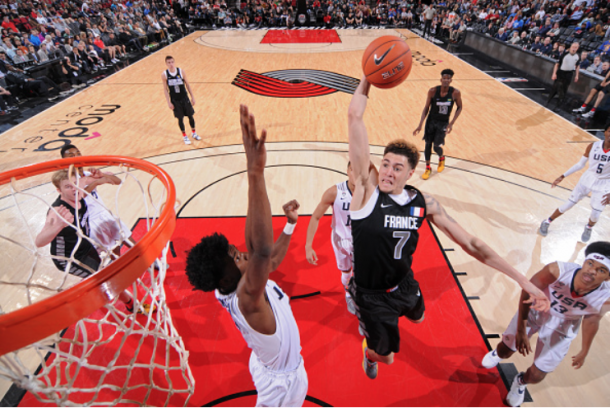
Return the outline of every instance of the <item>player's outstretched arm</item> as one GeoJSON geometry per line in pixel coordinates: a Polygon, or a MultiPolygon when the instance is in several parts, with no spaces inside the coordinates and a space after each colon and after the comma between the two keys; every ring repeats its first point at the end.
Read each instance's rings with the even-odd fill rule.
{"type": "Polygon", "coordinates": [[[317,255],[313,249],[313,242],[320,220],[329,207],[334,203],[337,193],[337,186],[332,186],[324,192],[321,200],[314,211],[310,219],[307,231],[306,244],[305,243],[306,257],[307,261],[311,264],[316,265],[318,260],[317,255]]]}
{"type": "Polygon", "coordinates": [[[260,306],[260,302],[264,301],[263,294],[271,268],[271,260],[273,245],[273,234],[270,202],[267,194],[264,173],[266,161],[266,150],[265,146],[266,130],[261,131],[260,139],[257,135],[254,116],[250,114],[246,105],[240,105],[240,118],[243,142],[247,160],[248,188],[248,209],[246,223],[246,244],[249,255],[248,266],[239,291],[250,299],[242,304],[246,309],[256,308],[260,306]]]}
{"type": "Polygon", "coordinates": [[[364,76],[351,100],[348,111],[349,157],[354,175],[354,179],[356,186],[356,190],[352,199],[352,210],[359,210],[364,204],[367,189],[371,183],[369,179],[370,151],[368,136],[363,117],[366,109],[368,96],[370,85],[364,76]]]}
{"type": "Polygon", "coordinates": [[[434,96],[435,92],[435,88],[431,88],[428,92],[427,97],[427,99],[424,107],[422,113],[418,127],[414,130],[413,135],[414,136],[418,134],[420,132],[424,122],[429,112],[430,107],[432,99],[434,96]]]}
{"type": "Polygon", "coordinates": [[[51,243],[61,230],[74,221],[74,215],[63,205],[56,208],[57,212],[59,213],[60,217],[51,209],[48,213],[45,223],[42,230],[37,236],[35,240],[35,245],[40,248],[51,243]]]}
{"type": "Polygon", "coordinates": [[[428,194],[424,194],[426,201],[428,219],[465,251],[479,261],[505,274],[515,281],[534,298],[534,303],[533,307],[537,310],[545,311],[549,309],[549,301],[545,294],[528,280],[501,257],[490,247],[480,239],[471,235],[467,232],[452,218],[447,214],[445,210],[435,198],[428,194]]]}
{"type": "Polygon", "coordinates": [[[563,174],[556,179],[552,184],[551,188],[555,187],[568,176],[584,168],[588,160],[591,149],[592,149],[593,143],[592,143],[587,146],[584,155],[580,159],[578,163],[573,166],[563,174]]]}
{"type": "Polygon", "coordinates": [[[296,199],[294,199],[283,205],[283,210],[287,218],[287,225],[276,241],[273,247],[271,266],[271,271],[275,271],[279,266],[283,260],[288,250],[292,235],[292,231],[298,220],[298,210],[300,205],[296,199]]]}
{"type": "MultiPolygon", "coordinates": [[[[582,323],[582,344],[581,351],[576,355],[572,357],[572,366],[576,369],[581,368],[584,364],[594,338],[599,330],[599,325],[603,315],[603,308],[601,314],[590,315],[584,316],[582,323]]],[[[610,307],[610,302],[606,302],[605,306],[606,310],[610,307]]]]}

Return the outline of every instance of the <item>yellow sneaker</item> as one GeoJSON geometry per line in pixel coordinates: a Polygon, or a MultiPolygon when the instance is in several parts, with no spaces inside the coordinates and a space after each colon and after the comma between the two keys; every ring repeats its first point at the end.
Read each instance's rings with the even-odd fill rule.
{"type": "Polygon", "coordinates": [[[378,374],[378,362],[370,362],[367,357],[366,353],[367,347],[367,342],[365,337],[362,344],[363,356],[363,361],[362,366],[365,373],[370,379],[375,379],[378,374]]]}
{"type": "Polygon", "coordinates": [[[439,160],[439,162],[437,172],[439,173],[443,171],[445,167],[445,159],[444,157],[439,160]]]}
{"type": "Polygon", "coordinates": [[[422,176],[422,179],[426,180],[429,179],[429,178],[431,174],[431,168],[426,168],[426,169],[422,176]]]}

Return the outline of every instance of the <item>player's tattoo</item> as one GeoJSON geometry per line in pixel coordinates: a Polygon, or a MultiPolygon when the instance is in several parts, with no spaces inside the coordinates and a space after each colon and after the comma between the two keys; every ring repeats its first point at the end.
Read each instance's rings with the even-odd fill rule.
{"type": "Polygon", "coordinates": [[[429,214],[439,214],[445,216],[450,222],[457,223],[446,211],[434,197],[428,194],[424,194],[425,202],[426,202],[427,210],[429,214]]]}

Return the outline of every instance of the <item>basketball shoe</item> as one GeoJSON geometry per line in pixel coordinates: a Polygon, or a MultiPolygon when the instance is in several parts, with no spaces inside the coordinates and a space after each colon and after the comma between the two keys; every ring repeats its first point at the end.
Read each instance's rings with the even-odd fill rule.
{"type": "Polygon", "coordinates": [[[582,106],[576,109],[572,110],[573,113],[583,113],[587,111],[587,107],[582,107],[582,106]]]}
{"type": "Polygon", "coordinates": [[[189,140],[188,136],[185,135],[183,138],[183,140],[186,145],[190,145],[191,143],[190,138],[189,140]]]}
{"type": "Polygon", "coordinates": [[[496,367],[498,363],[502,360],[498,355],[496,349],[493,350],[485,355],[482,361],[482,366],[488,369],[490,369],[496,367]]]}
{"type": "Polygon", "coordinates": [[[376,379],[378,372],[378,362],[370,362],[367,356],[367,342],[365,337],[362,344],[363,354],[363,361],[362,365],[366,375],[371,379],[376,379]]]}
{"type": "Polygon", "coordinates": [[[198,141],[201,141],[201,137],[196,133],[192,133],[192,138],[198,141]]]}
{"type": "Polygon", "coordinates": [[[520,406],[524,402],[526,387],[526,385],[522,383],[522,380],[524,373],[520,372],[514,379],[509,392],[506,398],[506,402],[511,406],[515,407],[520,406]]]}
{"type": "Polygon", "coordinates": [[[439,162],[437,172],[439,173],[443,171],[445,167],[445,157],[443,157],[439,159],[439,162]]]}
{"type": "Polygon", "coordinates": [[[422,179],[426,180],[429,179],[429,178],[431,174],[431,168],[426,168],[426,169],[422,176],[422,179]]]}
{"type": "Polygon", "coordinates": [[[593,110],[590,111],[586,113],[582,114],[582,118],[591,118],[595,115],[595,111],[593,110]]]}
{"type": "Polygon", "coordinates": [[[592,232],[592,228],[587,225],[586,225],[584,229],[583,233],[581,237],[581,241],[586,243],[587,242],[590,240],[592,232]]]}
{"type": "Polygon", "coordinates": [[[539,232],[542,236],[547,236],[548,232],[548,229],[550,225],[550,222],[547,220],[549,219],[546,219],[542,221],[540,225],[539,232]]]}

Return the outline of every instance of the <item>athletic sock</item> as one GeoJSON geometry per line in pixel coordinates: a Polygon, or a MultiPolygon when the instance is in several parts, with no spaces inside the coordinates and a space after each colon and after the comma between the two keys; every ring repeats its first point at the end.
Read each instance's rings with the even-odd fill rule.
{"type": "Polygon", "coordinates": [[[586,103],[582,103],[584,104],[580,107],[584,109],[587,108],[587,104],[586,103]]]}
{"type": "Polygon", "coordinates": [[[182,134],[183,137],[186,137],[186,131],[183,131],[182,134]]]}
{"type": "Polygon", "coordinates": [[[549,217],[547,220],[548,223],[551,223],[553,220],[549,217]]]}
{"type": "Polygon", "coordinates": [[[594,108],[591,109],[590,112],[595,112],[596,110],[595,106],[594,108]]]}
{"type": "Polygon", "coordinates": [[[525,386],[526,384],[523,380],[523,373],[520,373],[517,378],[517,381],[520,386],[525,386]]]}
{"type": "Polygon", "coordinates": [[[445,156],[441,156],[439,159],[439,161],[445,161],[445,156]]]}
{"type": "Polygon", "coordinates": [[[591,229],[594,227],[587,224],[585,227],[586,228],[591,229]]]}
{"type": "Polygon", "coordinates": [[[192,133],[195,134],[196,133],[195,129],[192,129],[192,133]]]}
{"type": "Polygon", "coordinates": [[[431,170],[431,165],[426,164],[428,165],[426,165],[426,170],[431,170]]]}

